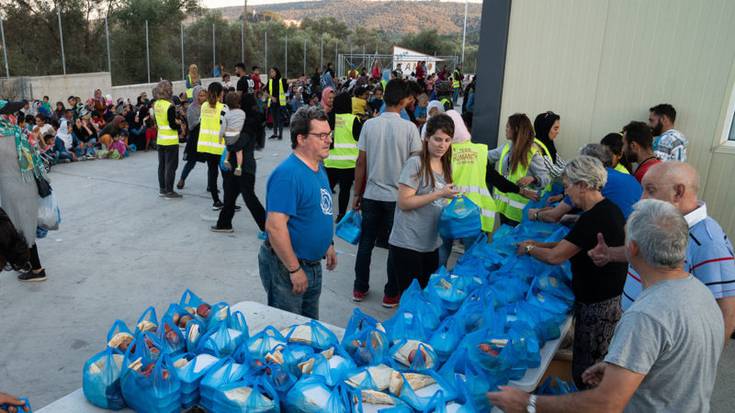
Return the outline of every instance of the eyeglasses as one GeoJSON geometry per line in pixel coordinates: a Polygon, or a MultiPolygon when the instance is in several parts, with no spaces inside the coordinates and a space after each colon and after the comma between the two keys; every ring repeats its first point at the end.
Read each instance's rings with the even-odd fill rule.
{"type": "Polygon", "coordinates": [[[333,132],[329,131],[331,132],[325,133],[309,133],[306,135],[312,135],[317,137],[321,140],[324,141],[328,139],[328,138],[331,139],[333,135],[333,132]]]}

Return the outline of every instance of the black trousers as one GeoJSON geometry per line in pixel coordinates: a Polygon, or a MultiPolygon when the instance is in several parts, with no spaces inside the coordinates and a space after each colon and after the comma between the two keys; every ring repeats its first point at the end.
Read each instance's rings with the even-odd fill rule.
{"type": "Polygon", "coordinates": [[[207,183],[208,188],[210,188],[210,192],[214,203],[220,203],[219,193],[217,184],[217,180],[219,172],[219,165],[220,155],[216,155],[208,153],[200,153],[199,155],[205,160],[208,168],[207,175],[208,176],[207,183]]]}
{"type": "Polygon", "coordinates": [[[426,287],[432,273],[437,269],[439,261],[439,256],[438,249],[430,252],[421,252],[390,245],[388,263],[393,266],[393,270],[387,273],[395,277],[395,283],[399,290],[397,295],[401,295],[410,285],[413,279],[417,279],[422,288],[426,287]]]}
{"type": "Polygon", "coordinates": [[[40,270],[42,267],[40,262],[40,258],[38,252],[38,248],[36,243],[34,243],[30,249],[30,260],[31,268],[34,270],[40,270]]]}
{"type": "Polygon", "coordinates": [[[243,173],[240,177],[236,176],[231,172],[225,172],[223,176],[224,206],[220,212],[219,218],[217,224],[217,228],[232,228],[232,221],[235,210],[235,204],[237,197],[241,194],[246,205],[257,225],[261,231],[265,230],[266,211],[254,192],[255,181],[255,175],[248,173],[243,173]]]}
{"type": "Polygon", "coordinates": [[[158,145],[158,159],[159,163],[158,168],[158,172],[159,190],[164,193],[168,193],[173,192],[176,170],[178,166],[179,145],[170,145],[162,146],[158,145]]]}
{"type": "Polygon", "coordinates": [[[339,194],[338,201],[339,207],[338,222],[346,214],[351,194],[351,189],[354,182],[355,170],[354,168],[344,169],[330,168],[326,168],[329,180],[331,190],[334,191],[336,186],[339,185],[339,194]]]}

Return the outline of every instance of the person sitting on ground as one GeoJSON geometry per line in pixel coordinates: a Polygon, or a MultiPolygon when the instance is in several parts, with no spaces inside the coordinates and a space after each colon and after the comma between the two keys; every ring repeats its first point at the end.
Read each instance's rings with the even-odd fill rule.
{"type": "Polygon", "coordinates": [[[427,135],[422,141],[422,150],[418,156],[413,156],[406,161],[398,179],[399,186],[396,212],[389,240],[389,252],[388,263],[394,268],[387,273],[393,276],[399,297],[408,288],[413,279],[417,279],[422,288],[426,288],[430,276],[439,265],[439,248],[441,244],[438,228],[439,218],[448,198],[452,198],[458,194],[452,182],[451,160],[452,154],[451,145],[454,133],[454,122],[449,116],[441,114],[432,118],[427,125],[427,135]]]}
{"type": "Polygon", "coordinates": [[[619,208],[610,200],[604,197],[601,191],[607,180],[607,171],[599,159],[581,154],[566,165],[563,177],[565,192],[583,212],[566,237],[559,242],[545,243],[533,241],[524,241],[519,244],[517,252],[520,256],[527,254],[549,264],[559,265],[569,260],[571,264],[572,278],[572,289],[575,295],[574,316],[574,349],[572,363],[572,375],[575,383],[580,390],[588,386],[582,379],[582,374],[586,369],[602,360],[606,353],[615,326],[621,314],[620,299],[626,274],[626,266],[619,263],[611,263],[601,268],[595,266],[587,253],[596,245],[598,232],[602,234],[617,246],[622,246],[625,239],[625,219],[619,208]]]}
{"type": "Polygon", "coordinates": [[[98,141],[106,148],[109,150],[115,138],[119,138],[122,130],[127,128],[127,124],[124,117],[120,115],[118,115],[113,118],[111,123],[107,124],[99,133],[99,137],[98,141]]]}
{"type": "Polygon", "coordinates": [[[688,227],[686,221],[673,205],[657,200],[644,200],[637,204],[627,223],[627,236],[624,248],[625,254],[645,285],[645,289],[635,303],[625,312],[617,325],[604,362],[596,364],[584,372],[582,380],[593,389],[559,396],[534,396],[508,386],[501,386],[500,391],[488,393],[488,397],[494,406],[506,412],[523,412],[527,411],[554,412],[584,411],[593,412],[609,411],[644,412],[705,412],[710,410],[710,400],[716,379],[717,367],[723,347],[723,321],[713,297],[703,285],[682,268],[687,258],[688,227]]]}
{"type": "MultiPolygon", "coordinates": [[[[234,170],[234,175],[238,177],[242,175],[244,137],[240,134],[246,119],[246,113],[240,108],[241,100],[241,94],[238,92],[228,92],[225,97],[225,103],[229,109],[222,118],[222,124],[220,132],[220,143],[225,142],[228,153],[235,153],[237,166],[234,170]]],[[[224,160],[225,168],[232,169],[232,166],[228,160],[224,160]]]]}
{"type": "Polygon", "coordinates": [[[57,145],[70,155],[72,161],[76,161],[77,159],[75,148],[78,144],[73,135],[73,128],[71,123],[72,115],[71,111],[69,111],[59,120],[59,126],[56,132],[56,140],[55,145],[57,145]]]}
{"type": "Polygon", "coordinates": [[[631,167],[623,152],[623,134],[616,132],[605,135],[600,143],[608,148],[612,154],[612,166],[616,171],[627,174],[630,174],[631,167]]]}
{"type": "Polygon", "coordinates": [[[635,178],[641,183],[647,171],[653,166],[661,162],[654,153],[653,148],[653,138],[649,126],[642,122],[636,121],[632,121],[623,128],[623,140],[624,144],[623,151],[627,159],[632,162],[636,162],[637,166],[634,172],[635,178]]]}
{"type": "Polygon", "coordinates": [[[676,110],[671,104],[663,103],[655,106],[649,109],[649,126],[651,127],[654,138],[653,145],[653,151],[657,158],[663,161],[675,160],[677,161],[686,162],[687,158],[687,153],[688,139],[679,131],[673,128],[676,118],[676,110]]]}
{"type": "Polygon", "coordinates": [[[96,142],[96,132],[90,121],[89,113],[85,113],[74,121],[73,132],[79,143],[77,150],[77,156],[81,158],[90,159],[95,159],[95,151],[94,147],[96,142]]]}
{"type": "MultiPolygon", "coordinates": [[[[721,310],[725,323],[725,332],[728,337],[735,329],[735,289],[727,286],[735,285],[735,256],[732,244],[717,221],[708,216],[705,203],[698,199],[699,177],[695,169],[690,165],[676,161],[669,161],[652,167],[644,178],[642,199],[652,198],[668,202],[675,206],[685,218],[689,227],[689,243],[687,247],[685,269],[709,288],[721,310]]],[[[605,265],[609,262],[626,262],[625,249],[609,247],[604,236],[598,236],[598,245],[589,253],[596,265],[605,265]]],[[[640,277],[633,268],[629,267],[621,304],[625,312],[637,299],[643,287],[640,277]]]]}
{"type": "MultiPolygon", "coordinates": [[[[607,171],[607,181],[601,191],[604,197],[608,199],[618,206],[626,219],[633,210],[633,205],[640,199],[642,192],[641,186],[635,178],[629,174],[619,172],[612,168],[612,155],[608,148],[600,144],[588,144],[579,151],[581,155],[591,156],[601,161],[607,171]]],[[[549,207],[537,209],[531,208],[528,213],[528,219],[545,222],[559,222],[566,215],[572,212],[574,208],[571,198],[567,196],[554,207],[549,207]]]]}

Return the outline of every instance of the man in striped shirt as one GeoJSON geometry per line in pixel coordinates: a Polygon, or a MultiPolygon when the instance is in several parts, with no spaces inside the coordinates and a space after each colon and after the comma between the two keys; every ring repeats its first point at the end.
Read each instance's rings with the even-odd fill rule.
{"type": "MultiPolygon", "coordinates": [[[[711,290],[723,314],[726,336],[730,336],[735,328],[735,256],[732,245],[718,223],[707,215],[706,205],[697,199],[697,192],[699,188],[699,176],[693,167],[682,162],[672,161],[653,166],[643,179],[643,198],[653,198],[671,203],[683,214],[689,226],[689,240],[686,257],[685,268],[711,290]]],[[[588,253],[596,265],[600,266],[612,261],[625,262],[625,255],[623,249],[619,247],[613,248],[607,247],[603,238],[598,234],[598,245],[588,253]]],[[[629,308],[644,288],[639,276],[630,265],[621,303],[623,310],[629,308]]]]}
{"type": "Polygon", "coordinates": [[[653,145],[654,155],[659,159],[663,161],[672,161],[670,160],[685,162],[687,161],[687,153],[688,140],[682,133],[674,128],[674,124],[676,117],[676,110],[672,105],[666,103],[659,104],[649,109],[649,126],[651,127],[654,138],[653,145]]]}

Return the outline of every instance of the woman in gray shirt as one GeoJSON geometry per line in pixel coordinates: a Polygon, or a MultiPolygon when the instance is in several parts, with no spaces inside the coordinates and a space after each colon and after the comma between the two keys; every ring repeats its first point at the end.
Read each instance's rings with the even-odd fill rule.
{"type": "Polygon", "coordinates": [[[458,193],[451,183],[451,145],[454,132],[454,123],[449,116],[442,114],[431,118],[427,124],[426,137],[423,141],[421,154],[408,159],[399,177],[399,192],[393,227],[389,240],[389,263],[394,269],[388,273],[394,277],[400,293],[406,290],[414,278],[418,279],[422,288],[426,287],[430,276],[437,268],[439,258],[438,249],[441,244],[438,231],[439,218],[447,198],[451,198],[458,193]]]}

